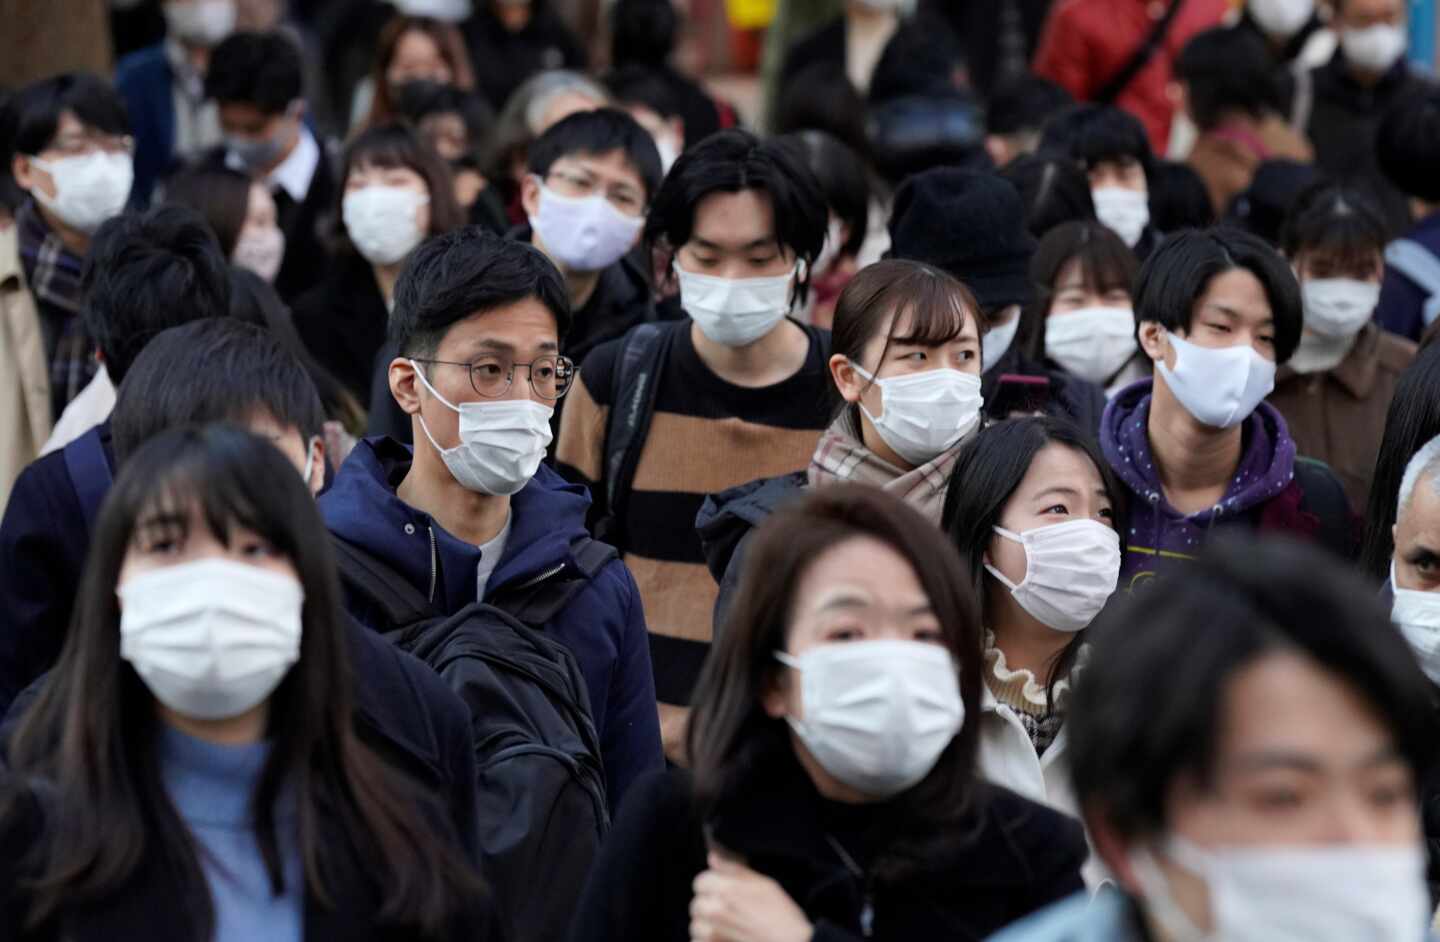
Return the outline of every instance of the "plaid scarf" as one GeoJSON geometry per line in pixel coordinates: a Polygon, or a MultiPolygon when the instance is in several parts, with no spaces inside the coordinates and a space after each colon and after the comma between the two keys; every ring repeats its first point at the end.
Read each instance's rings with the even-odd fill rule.
{"type": "Polygon", "coordinates": [[[49,229],[31,200],[23,205],[16,215],[19,252],[28,285],[37,303],[49,366],[53,415],[57,420],[67,404],[83,390],[95,373],[94,346],[80,317],[81,301],[80,283],[83,260],[65,247],[59,236],[49,229]]]}
{"type": "Polygon", "coordinates": [[[939,525],[949,476],[958,455],[959,445],[907,473],[881,459],[863,445],[851,432],[848,417],[842,414],[822,436],[807,471],[808,483],[813,487],[840,481],[867,484],[889,491],[921,511],[939,525]]]}

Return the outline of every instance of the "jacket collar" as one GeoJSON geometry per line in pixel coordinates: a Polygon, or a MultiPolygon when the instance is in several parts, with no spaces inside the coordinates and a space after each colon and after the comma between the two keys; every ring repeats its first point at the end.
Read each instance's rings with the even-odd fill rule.
{"type": "Polygon", "coordinates": [[[12,223],[9,227],[0,228],[0,288],[12,289],[23,286],[25,282],[24,269],[20,258],[18,225],[12,223]]]}
{"type": "Polygon", "coordinates": [[[1350,350],[1342,361],[1330,370],[1321,373],[1307,374],[1298,373],[1288,365],[1280,368],[1277,378],[1277,384],[1296,379],[1303,381],[1310,377],[1317,378],[1329,376],[1354,399],[1363,400],[1369,396],[1378,378],[1380,365],[1380,328],[1373,323],[1365,325],[1357,336],[1350,350]]]}

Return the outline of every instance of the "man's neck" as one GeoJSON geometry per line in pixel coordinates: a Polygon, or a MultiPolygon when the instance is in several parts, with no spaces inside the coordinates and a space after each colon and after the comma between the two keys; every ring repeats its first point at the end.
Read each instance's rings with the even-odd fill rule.
{"type": "Polygon", "coordinates": [[[466,489],[451,476],[443,461],[428,444],[421,429],[415,428],[415,455],[411,468],[397,489],[397,496],[408,505],[429,515],[447,532],[466,543],[479,546],[499,535],[509,518],[511,498],[507,496],[482,494],[466,489]]]}
{"type": "Polygon", "coordinates": [[[737,386],[752,388],[761,388],[779,383],[792,376],[803,367],[809,350],[809,338],[805,331],[787,318],[761,339],[745,347],[732,347],[713,341],[704,334],[697,324],[692,324],[691,335],[696,352],[703,363],[722,380],[737,386]]]}
{"type": "Polygon", "coordinates": [[[83,258],[87,255],[90,244],[90,236],[65,224],[45,206],[36,200],[36,208],[39,212],[42,220],[48,229],[59,238],[64,247],[78,257],[83,258]]]}
{"type": "Polygon", "coordinates": [[[1242,457],[1243,439],[1243,424],[1226,429],[1218,429],[1202,424],[1181,405],[1161,379],[1157,377],[1152,397],[1147,432],[1155,467],[1167,500],[1180,513],[1188,515],[1209,509],[1220,502],[1242,457]]]}

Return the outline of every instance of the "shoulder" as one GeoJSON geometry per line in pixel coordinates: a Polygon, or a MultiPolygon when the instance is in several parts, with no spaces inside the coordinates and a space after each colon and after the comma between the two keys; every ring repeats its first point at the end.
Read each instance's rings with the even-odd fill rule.
{"type": "Polygon", "coordinates": [[[1088,892],[1081,892],[1041,910],[1003,930],[992,938],[989,942],[1124,942],[1132,937],[1124,925],[1124,902],[1118,893],[1106,892],[1092,898],[1088,892]]]}
{"type": "Polygon", "coordinates": [[[72,532],[83,533],[82,512],[62,449],[43,456],[26,466],[15,481],[0,529],[5,535],[5,541],[9,542],[15,530],[28,530],[32,525],[51,533],[71,532],[71,527],[79,527],[72,532]]]}
{"type": "Polygon", "coordinates": [[[691,772],[677,767],[645,773],[638,778],[626,794],[621,812],[621,817],[633,819],[640,815],[648,816],[665,828],[684,829],[695,821],[694,793],[691,772]]]}
{"type": "Polygon", "coordinates": [[[137,83],[152,82],[168,77],[169,67],[162,42],[125,55],[117,64],[115,82],[123,95],[127,87],[137,83]]]}
{"type": "Polygon", "coordinates": [[[1399,374],[1409,367],[1415,358],[1418,348],[1415,342],[1382,329],[1377,330],[1379,336],[1376,351],[1382,370],[1395,374],[1399,374]]]}
{"type": "Polygon", "coordinates": [[[634,350],[637,342],[656,343],[668,333],[679,330],[682,323],[688,326],[688,322],[663,321],[640,324],[633,327],[622,336],[598,345],[585,357],[579,368],[581,381],[596,404],[603,406],[612,404],[627,355],[634,350]]]}
{"type": "Polygon", "coordinates": [[[1073,817],[1026,798],[1002,786],[986,783],[979,783],[974,798],[984,808],[988,819],[1002,831],[1028,861],[1046,856],[1083,858],[1088,853],[1082,824],[1073,817]]]}

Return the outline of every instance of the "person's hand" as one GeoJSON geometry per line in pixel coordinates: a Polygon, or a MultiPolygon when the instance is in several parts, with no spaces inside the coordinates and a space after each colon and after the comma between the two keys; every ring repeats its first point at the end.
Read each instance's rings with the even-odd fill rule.
{"type": "Polygon", "coordinates": [[[694,880],[694,896],[690,909],[690,942],[809,942],[813,935],[813,928],[804,913],[775,881],[715,852],[710,852],[708,859],[709,868],[694,880]]]}

